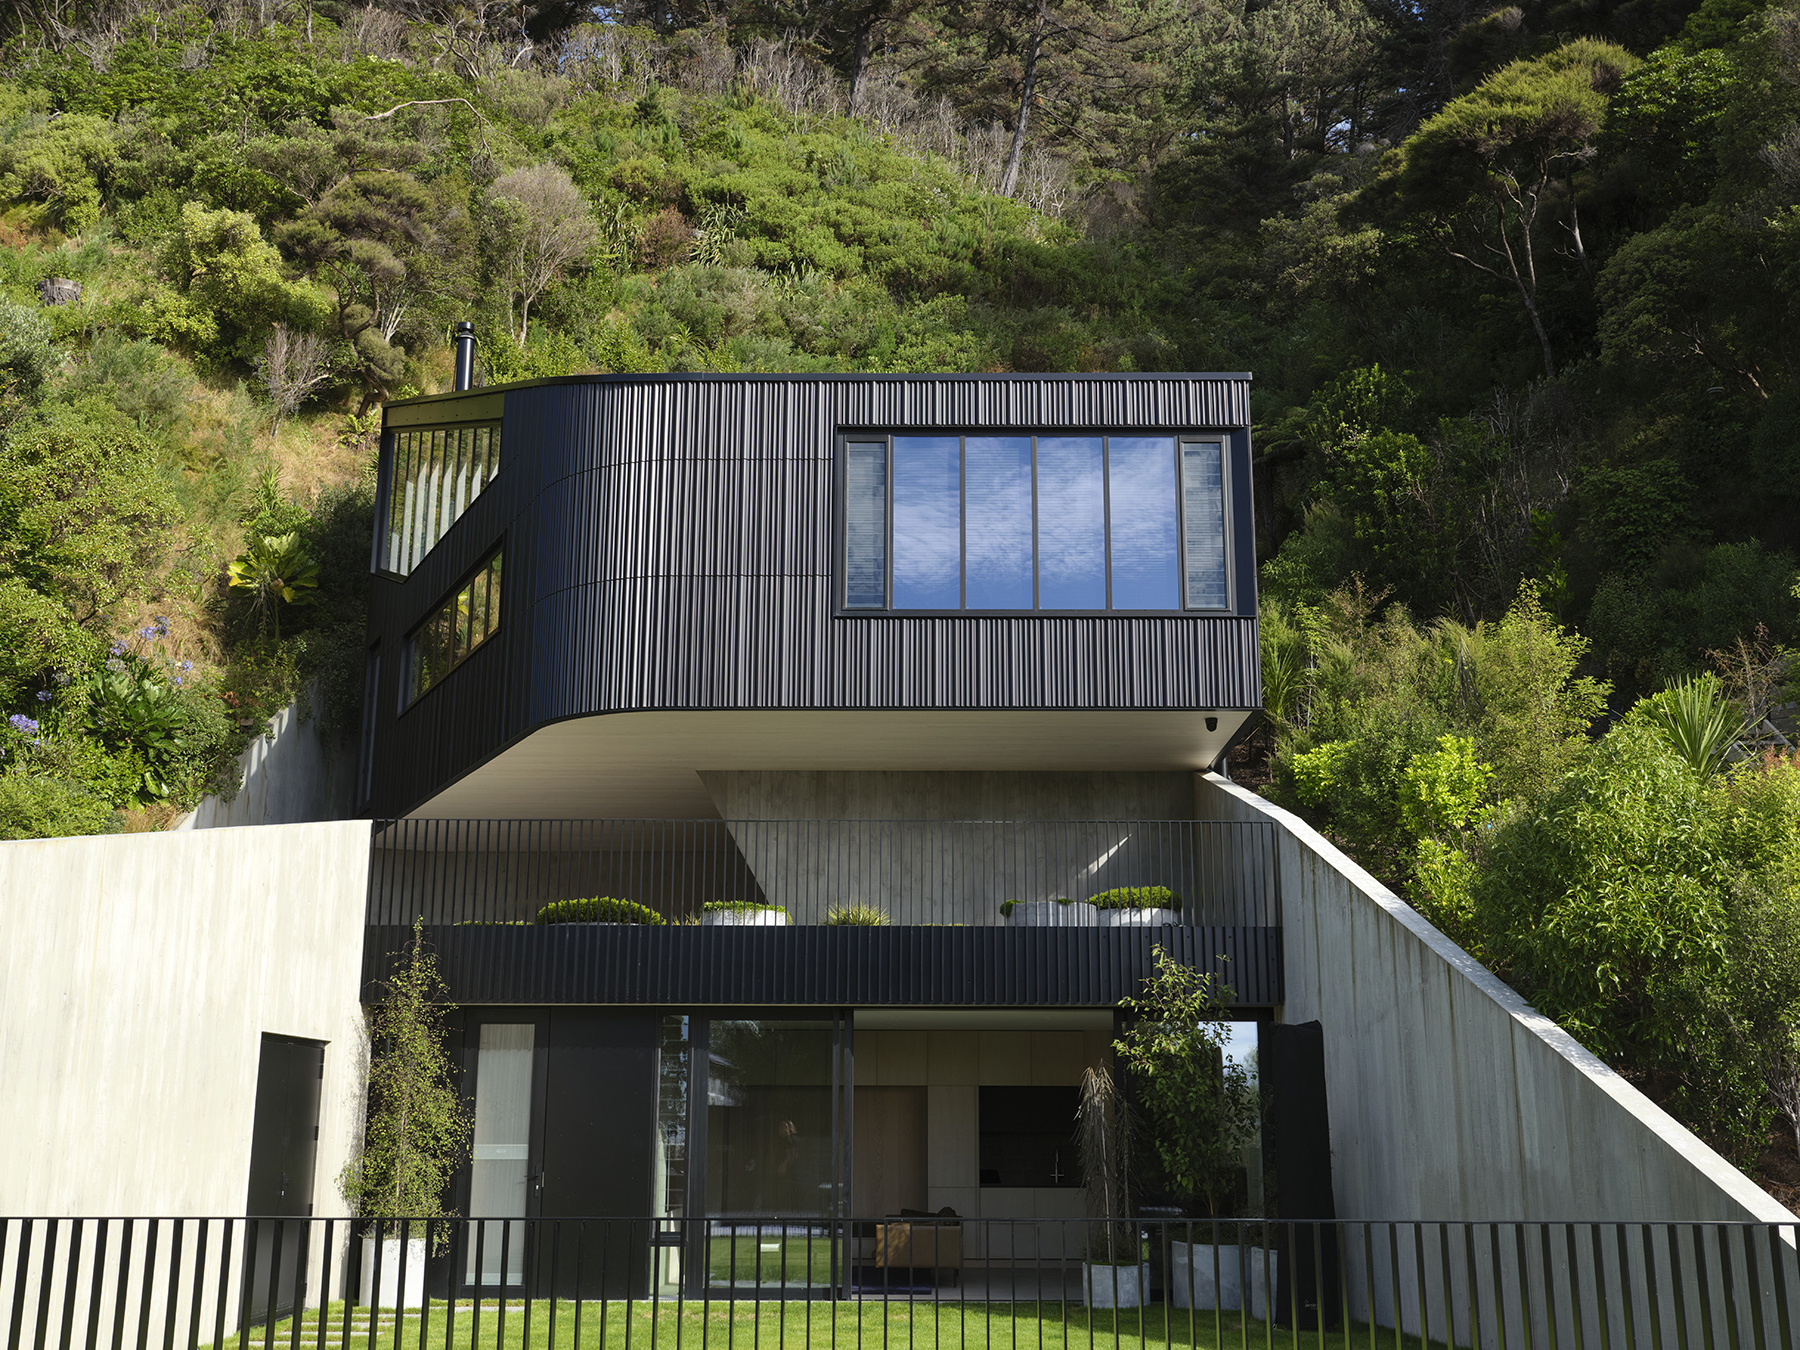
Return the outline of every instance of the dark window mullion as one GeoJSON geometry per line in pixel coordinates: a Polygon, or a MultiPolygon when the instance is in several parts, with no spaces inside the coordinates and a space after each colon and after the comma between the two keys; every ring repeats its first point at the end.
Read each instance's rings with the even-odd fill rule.
{"type": "Polygon", "coordinates": [[[1185,479],[1185,437],[1178,435],[1173,438],[1173,450],[1175,458],[1176,531],[1179,609],[1185,611],[1190,607],[1189,600],[1186,548],[1187,543],[1185,513],[1186,484],[1185,479]]]}
{"type": "Polygon", "coordinates": [[[967,610],[967,520],[966,481],[967,471],[966,436],[958,436],[959,460],[958,467],[959,481],[959,610],[967,610]]]}
{"type": "Polygon", "coordinates": [[[894,610],[894,520],[897,513],[897,488],[896,437],[890,433],[886,438],[887,450],[885,470],[886,478],[886,493],[885,514],[886,542],[884,562],[886,573],[883,609],[889,611],[894,610]]]}
{"type": "Polygon", "coordinates": [[[1040,606],[1039,589],[1038,490],[1038,465],[1037,454],[1038,436],[1034,433],[1031,437],[1030,464],[1032,529],[1031,538],[1032,608],[1035,613],[1040,606]]]}

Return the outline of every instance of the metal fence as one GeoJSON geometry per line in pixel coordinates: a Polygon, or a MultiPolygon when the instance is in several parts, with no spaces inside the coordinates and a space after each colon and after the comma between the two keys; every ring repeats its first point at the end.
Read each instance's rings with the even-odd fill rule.
{"type": "Polygon", "coordinates": [[[1800,1294],[1794,1224],[982,1219],[910,1214],[855,1221],[800,1217],[387,1221],[292,1218],[0,1218],[0,1326],[4,1348],[374,1347],[644,1347],[909,1344],[1276,1346],[1341,1350],[1425,1350],[1419,1332],[1436,1345],[1556,1350],[1791,1350],[1800,1294]],[[1112,1264],[1085,1262],[1088,1250],[1110,1252],[1112,1264]]]}
{"type": "Polygon", "coordinates": [[[1276,833],[1272,822],[1171,821],[715,820],[403,820],[376,823],[368,909],[370,925],[530,923],[552,901],[608,896],[645,905],[667,923],[721,923],[767,906],[789,925],[831,924],[857,909],[887,925],[1099,925],[1138,918],[1085,904],[1091,897],[1121,888],[1166,888],[1181,899],[1174,921],[1184,926],[1272,926],[1279,923],[1276,833]]]}

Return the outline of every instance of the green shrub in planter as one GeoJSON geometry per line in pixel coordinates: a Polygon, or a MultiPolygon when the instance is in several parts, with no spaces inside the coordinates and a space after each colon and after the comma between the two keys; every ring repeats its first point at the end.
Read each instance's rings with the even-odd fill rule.
{"type": "Polygon", "coordinates": [[[854,904],[828,908],[824,921],[827,926],[889,926],[890,918],[886,911],[874,906],[854,904]]]}
{"type": "Polygon", "coordinates": [[[651,925],[661,925],[666,922],[661,915],[646,905],[619,898],[599,897],[562,900],[545,905],[538,913],[535,923],[542,925],[577,923],[605,923],[651,925]]]}
{"type": "Polygon", "coordinates": [[[1118,888],[1089,897],[1088,903],[1099,909],[1165,909],[1179,913],[1182,902],[1181,897],[1169,888],[1160,886],[1118,888]]]}
{"type": "MultiPolygon", "coordinates": [[[[1016,906],[1030,903],[1039,903],[1035,901],[1009,900],[1002,902],[1000,908],[1003,917],[1009,917],[1016,906]]],[[[1074,902],[1068,897],[1052,897],[1049,901],[1061,905],[1068,905],[1074,902]]]]}
{"type": "Polygon", "coordinates": [[[772,911],[786,915],[785,907],[746,901],[734,902],[708,902],[703,905],[703,913],[713,913],[772,911]]]}

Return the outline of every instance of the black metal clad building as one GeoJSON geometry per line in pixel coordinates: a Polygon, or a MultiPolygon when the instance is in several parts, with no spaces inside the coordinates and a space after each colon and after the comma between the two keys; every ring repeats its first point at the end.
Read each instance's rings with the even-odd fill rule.
{"type": "Polygon", "coordinates": [[[404,579],[385,570],[383,543],[377,542],[362,787],[371,814],[402,815],[533,730],[564,718],[653,710],[1252,710],[1260,705],[1247,377],[1235,375],[1042,376],[712,376],[580,377],[392,403],[386,411],[378,533],[393,512],[396,440],[409,430],[499,423],[504,438],[499,469],[404,579]],[[845,435],[1054,431],[1223,432],[1232,588],[1227,608],[1214,614],[848,613],[842,608],[840,469],[845,435]],[[499,548],[505,555],[498,629],[434,687],[408,705],[406,639],[499,548]]]}

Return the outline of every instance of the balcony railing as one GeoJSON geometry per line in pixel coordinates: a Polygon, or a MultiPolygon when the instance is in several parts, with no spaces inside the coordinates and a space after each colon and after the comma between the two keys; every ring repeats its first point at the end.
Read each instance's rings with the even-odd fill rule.
{"type": "Polygon", "coordinates": [[[552,902],[605,897],[643,906],[665,925],[758,921],[810,926],[862,921],[888,926],[1098,926],[1149,921],[1189,927],[1273,927],[1279,924],[1276,833],[1268,822],[1165,821],[713,820],[380,821],[374,839],[368,918],[371,927],[530,924],[552,902]],[[1099,909],[1089,899],[1127,888],[1161,888],[1179,899],[1160,913],[1099,909]]]}
{"type": "Polygon", "coordinates": [[[1077,1220],[870,1216],[867,1220],[765,1216],[725,1220],[669,1218],[505,1219],[364,1222],[317,1218],[0,1218],[0,1347],[326,1348],[530,1347],[534,1350],[643,1347],[890,1345],[961,1347],[1071,1346],[1417,1350],[1422,1336],[1438,1347],[1788,1350],[1800,1304],[1795,1225],[1753,1223],[1077,1220]],[[1086,1263],[1087,1252],[1104,1250],[1111,1263],[1086,1263]]]}

